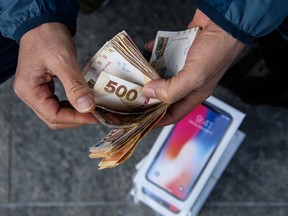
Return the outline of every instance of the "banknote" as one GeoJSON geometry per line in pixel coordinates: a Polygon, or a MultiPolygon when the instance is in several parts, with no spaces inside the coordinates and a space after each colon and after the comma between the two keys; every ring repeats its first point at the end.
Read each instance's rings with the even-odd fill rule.
{"type": "Polygon", "coordinates": [[[170,105],[155,99],[145,98],[142,94],[143,86],[150,81],[155,79],[166,78],[173,76],[183,68],[188,51],[198,31],[198,28],[177,32],[168,32],[158,31],[150,62],[146,60],[133,41],[125,31],[120,32],[104,44],[102,48],[86,61],[82,69],[83,75],[94,95],[96,103],[96,108],[92,113],[102,124],[113,129],[101,140],[89,148],[89,158],[103,158],[98,166],[99,169],[112,168],[117,166],[125,161],[132,155],[138,144],[163,117],[170,105]]]}
{"type": "Polygon", "coordinates": [[[158,31],[152,53],[151,58],[149,62],[154,68],[161,77],[166,79],[170,78],[178,73],[183,67],[189,50],[196,36],[199,31],[199,28],[194,28],[186,30],[177,32],[165,31],[158,31]]]}
{"type": "MultiPolygon", "coordinates": [[[[146,98],[142,95],[142,91],[143,87],[118,77],[102,71],[99,75],[96,81],[94,81],[93,91],[95,100],[99,106],[104,106],[109,109],[116,111],[132,111],[140,108],[141,107],[147,107],[161,102],[159,100],[146,98]]],[[[91,84],[91,80],[87,82],[91,84]]]]}
{"type": "Polygon", "coordinates": [[[141,109],[135,110],[131,113],[123,112],[116,111],[105,108],[106,107],[97,106],[93,112],[94,116],[104,125],[110,128],[124,128],[132,126],[130,125],[138,124],[143,121],[147,120],[146,116],[147,116],[154,112],[159,108],[163,106],[163,104],[158,104],[158,105],[145,108],[146,109],[141,109]]]}
{"type": "Polygon", "coordinates": [[[128,61],[107,42],[102,49],[90,59],[88,61],[82,71],[86,80],[96,80],[100,73],[102,71],[120,78],[125,80],[142,86],[152,79],[144,74],[131,63],[128,61]]]}
{"type": "Polygon", "coordinates": [[[168,105],[165,105],[158,110],[154,113],[147,117],[146,121],[142,122],[137,126],[121,129],[115,129],[110,132],[104,139],[90,148],[90,158],[103,158],[99,164],[99,169],[112,168],[124,162],[131,156],[135,149],[137,145],[145,136],[161,119],[165,114],[166,109],[167,111],[168,105]]]}

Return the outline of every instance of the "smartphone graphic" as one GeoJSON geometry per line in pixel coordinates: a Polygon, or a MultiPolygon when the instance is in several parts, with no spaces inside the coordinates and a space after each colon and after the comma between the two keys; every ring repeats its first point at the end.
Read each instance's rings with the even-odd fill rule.
{"type": "Polygon", "coordinates": [[[208,162],[232,122],[232,116],[207,102],[204,102],[196,107],[196,108],[174,126],[170,132],[149,168],[146,174],[147,180],[159,187],[180,200],[186,200],[208,162]]]}

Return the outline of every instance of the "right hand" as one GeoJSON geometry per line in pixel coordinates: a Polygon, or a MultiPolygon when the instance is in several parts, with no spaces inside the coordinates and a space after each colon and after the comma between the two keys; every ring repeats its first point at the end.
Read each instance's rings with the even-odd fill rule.
{"type": "Polygon", "coordinates": [[[82,75],[77,61],[77,57],[75,45],[69,31],[65,25],[58,23],[46,23],[29,31],[23,35],[20,41],[20,46],[18,60],[18,64],[15,77],[14,88],[15,92],[19,98],[27,104],[36,114],[43,121],[52,129],[61,129],[81,126],[90,123],[97,123],[97,121],[91,112],[95,107],[95,103],[93,93],[89,88],[82,75]],[[67,97],[69,101],[59,101],[54,94],[54,77],[58,77],[64,87],[67,97]]]}

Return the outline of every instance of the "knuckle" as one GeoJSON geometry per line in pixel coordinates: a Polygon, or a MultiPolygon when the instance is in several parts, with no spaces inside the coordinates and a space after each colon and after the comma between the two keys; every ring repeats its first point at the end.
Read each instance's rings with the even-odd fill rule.
{"type": "Polygon", "coordinates": [[[172,82],[171,78],[170,80],[167,80],[166,87],[160,89],[163,90],[159,93],[161,93],[160,97],[163,102],[167,104],[171,104],[176,102],[177,100],[177,98],[173,95],[172,94],[173,91],[171,91],[173,84],[170,82],[172,82]]]}
{"type": "Polygon", "coordinates": [[[50,124],[47,124],[50,129],[55,130],[60,130],[61,129],[58,124],[54,124],[48,123],[50,124]]]}
{"type": "Polygon", "coordinates": [[[74,78],[69,81],[67,85],[69,86],[67,90],[67,94],[71,96],[78,96],[80,92],[83,92],[81,91],[86,90],[86,85],[85,85],[86,83],[80,78],[74,78]]]}
{"type": "Polygon", "coordinates": [[[51,129],[53,130],[57,130],[62,129],[58,126],[60,125],[56,122],[58,122],[55,117],[51,117],[51,116],[50,114],[48,118],[47,115],[42,114],[44,113],[40,114],[41,113],[37,111],[36,114],[43,123],[51,129]]]}
{"type": "Polygon", "coordinates": [[[46,121],[48,122],[46,123],[49,128],[53,130],[57,130],[62,129],[60,127],[57,119],[55,115],[54,117],[53,117],[46,121]]]}
{"type": "Polygon", "coordinates": [[[162,93],[163,102],[168,104],[172,104],[172,103],[176,102],[176,98],[175,100],[174,98],[167,90],[166,88],[162,93]]]}
{"type": "Polygon", "coordinates": [[[58,127],[58,122],[56,116],[49,116],[49,118],[45,117],[47,118],[43,117],[44,119],[44,123],[46,123],[46,125],[51,129],[56,130],[60,129],[58,127]]]}
{"type": "Polygon", "coordinates": [[[20,98],[22,97],[22,86],[20,82],[19,83],[18,79],[15,79],[14,83],[13,84],[13,88],[16,95],[20,98]]]}

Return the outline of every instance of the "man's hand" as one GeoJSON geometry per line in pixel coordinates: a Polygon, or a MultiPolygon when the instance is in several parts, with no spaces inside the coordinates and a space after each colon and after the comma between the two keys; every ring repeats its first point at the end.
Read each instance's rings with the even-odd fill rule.
{"type": "Polygon", "coordinates": [[[58,23],[46,23],[24,34],[20,41],[20,45],[18,63],[14,85],[14,89],[17,96],[27,104],[38,116],[42,120],[52,129],[58,129],[75,127],[90,123],[97,123],[97,121],[90,112],[95,108],[94,98],[92,93],[81,74],[79,66],[77,62],[77,57],[75,45],[69,31],[65,25],[58,23]],[[64,87],[69,102],[65,101],[59,101],[54,94],[54,77],[58,77],[64,87]]]}
{"type": "MultiPolygon", "coordinates": [[[[219,81],[229,66],[240,53],[244,47],[244,44],[234,38],[214,23],[204,14],[199,10],[197,10],[192,21],[187,28],[200,27],[201,30],[194,41],[188,53],[184,68],[175,76],[168,80],[163,79],[151,81],[144,86],[143,95],[150,98],[156,98],[168,104],[171,104],[166,115],[157,126],[162,126],[174,123],[180,120],[213,93],[213,91],[219,81]]],[[[153,42],[148,42],[145,48],[151,51],[153,47],[153,42]]]]}

